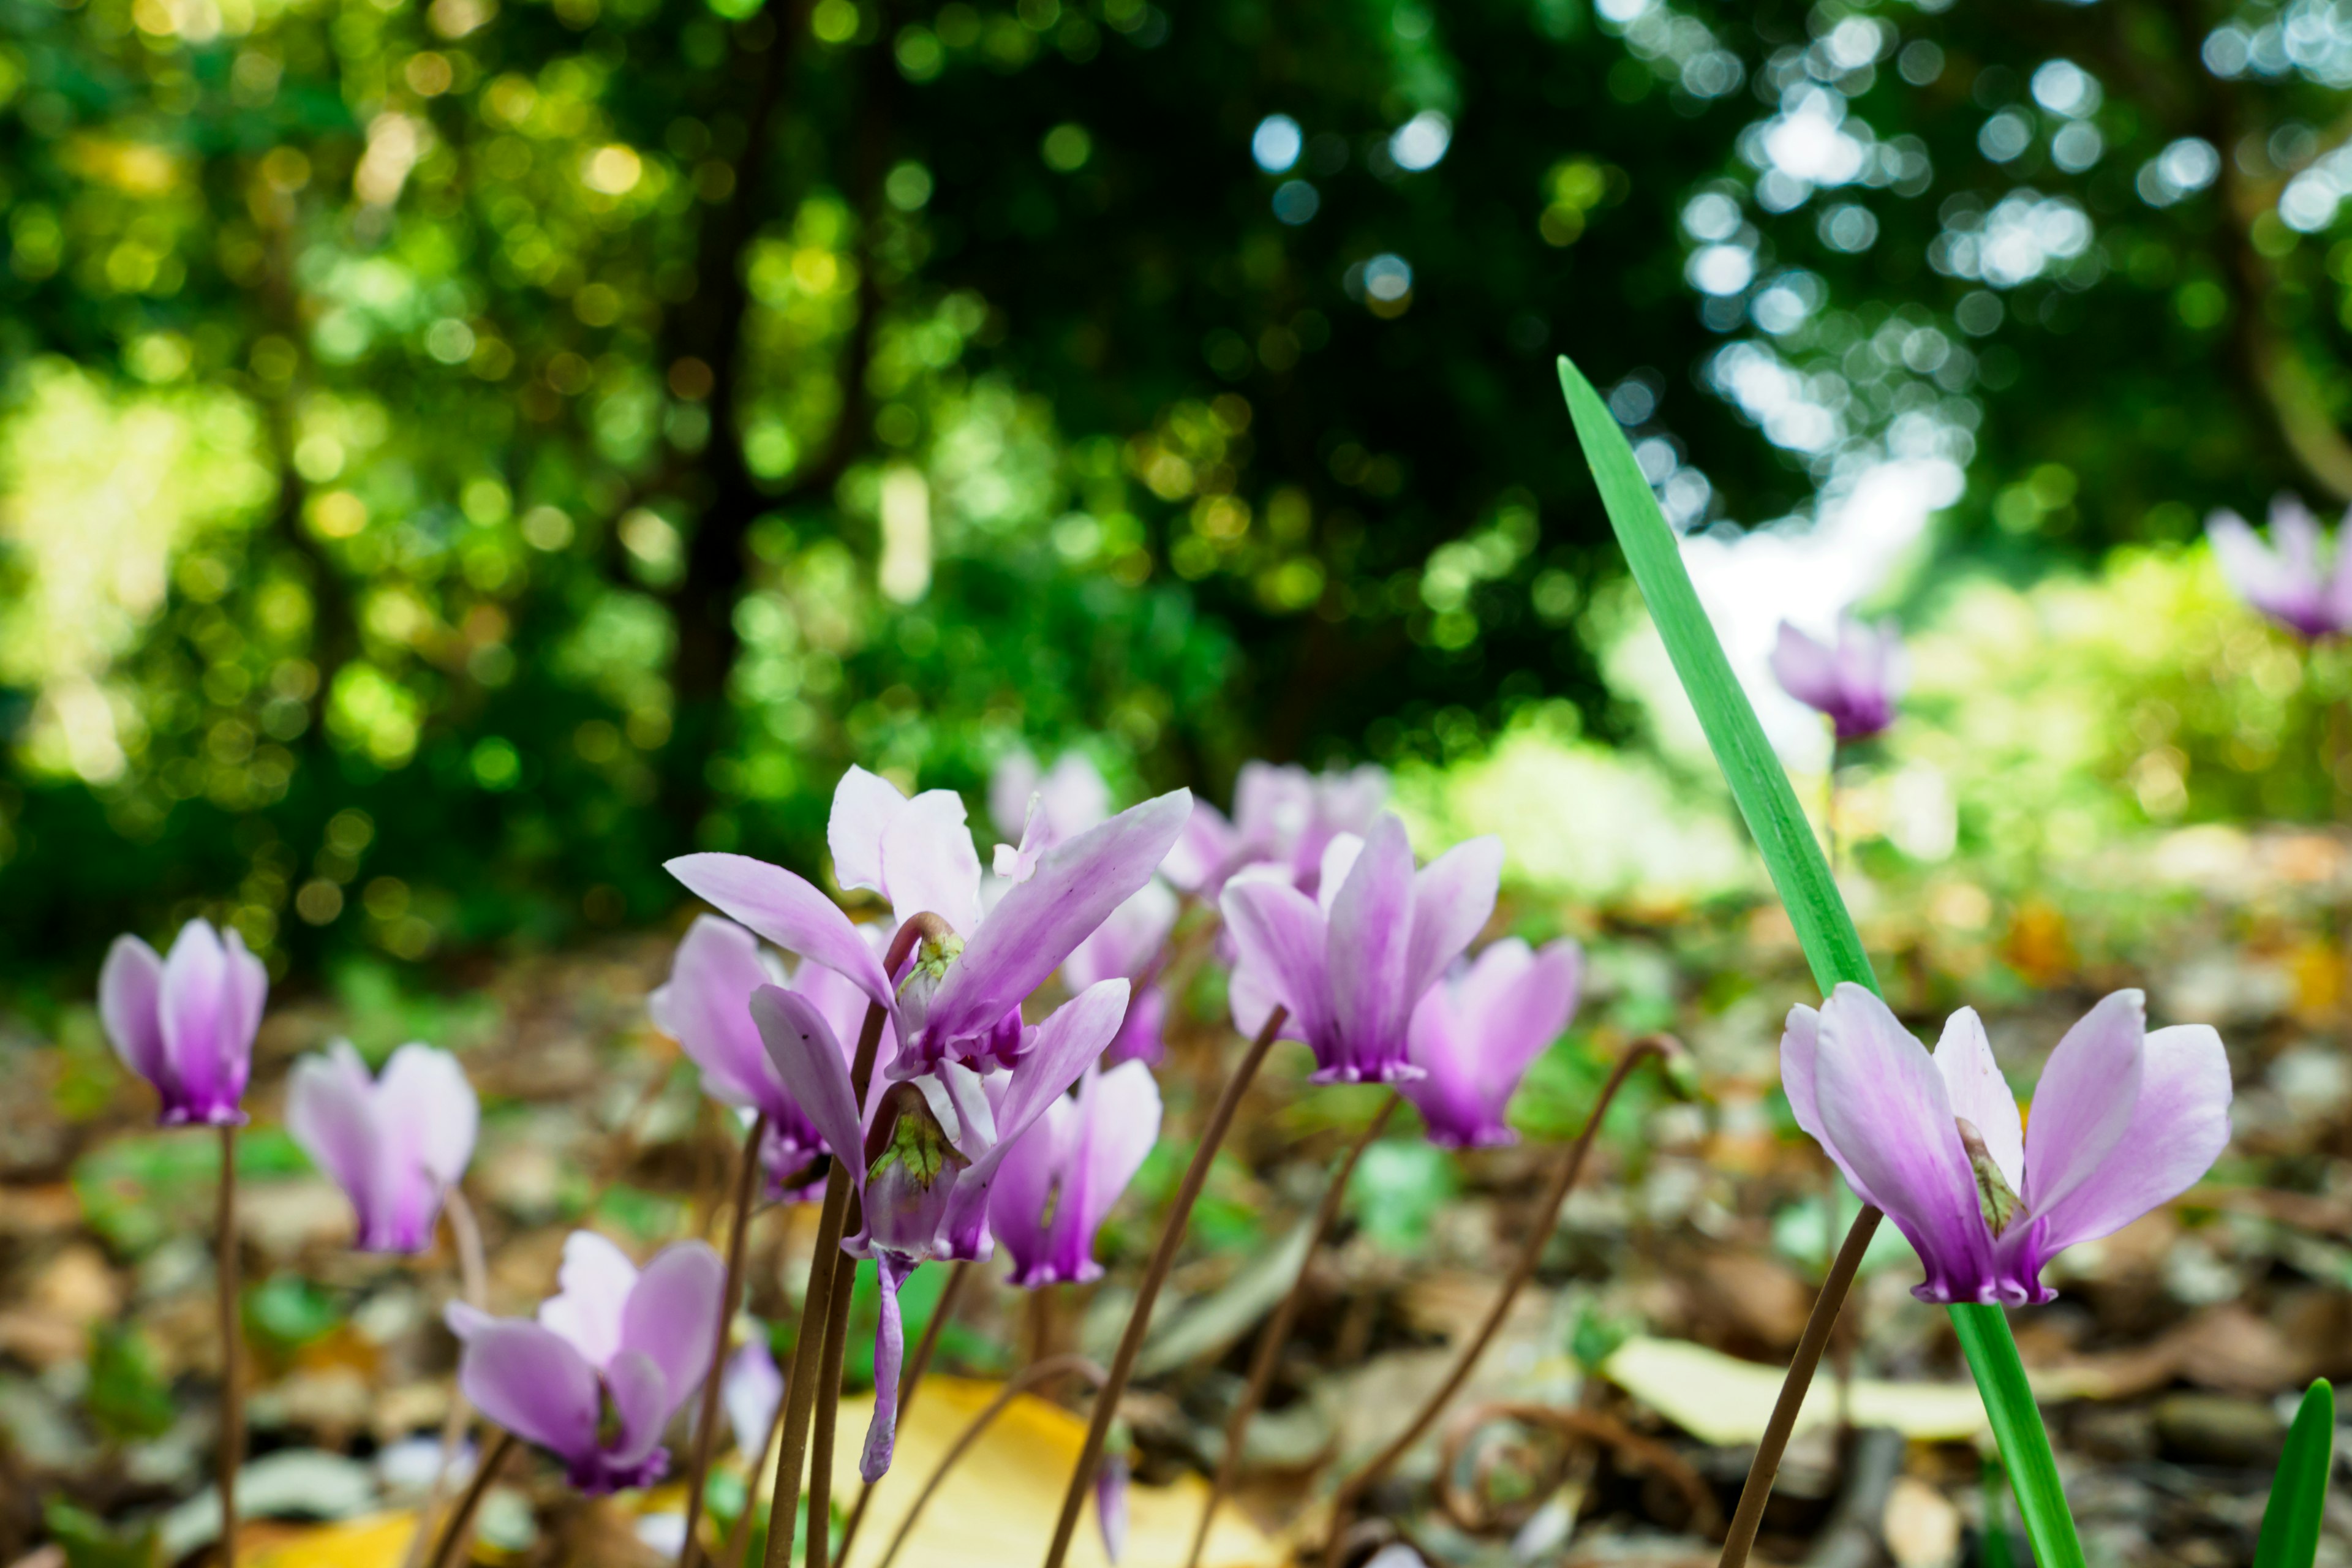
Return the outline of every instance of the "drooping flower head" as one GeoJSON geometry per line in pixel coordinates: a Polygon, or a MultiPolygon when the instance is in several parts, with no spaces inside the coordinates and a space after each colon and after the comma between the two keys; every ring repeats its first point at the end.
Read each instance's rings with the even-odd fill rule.
{"type": "Polygon", "coordinates": [[[785,1392],[785,1380],[764,1338],[755,1333],[729,1355],[721,1373],[721,1400],[738,1450],[749,1464],[757,1467],[764,1460],[764,1448],[770,1429],[785,1392]]]}
{"type": "Polygon", "coordinates": [[[1311,896],[1317,892],[1325,850],[1337,836],[1366,834],[1386,803],[1390,783],[1384,770],[1370,764],[1314,775],[1302,766],[1254,761],[1244,764],[1236,777],[1232,820],[1204,802],[1198,804],[1164,869],[1176,887],[1213,902],[1229,879],[1245,867],[1272,864],[1286,868],[1292,882],[1311,896]]]}
{"type": "Polygon", "coordinates": [[[340,1184],[358,1211],[360,1251],[417,1253],[429,1247],[443,1202],[471,1158],[478,1126],[478,1100],[454,1056],[420,1043],[404,1044],[390,1056],[380,1078],[373,1078],[349,1041],[335,1040],[325,1054],[297,1061],[289,1076],[285,1115],[288,1131],[315,1163],[340,1184]]]}
{"type": "Polygon", "coordinates": [[[2267,548],[2240,515],[2227,510],[2215,512],[2208,522],[2208,533],[2222,571],[2235,591],[2257,610],[2312,641],[2352,630],[2352,553],[2337,540],[2331,571],[2322,570],[2323,534],[2317,521],[2299,500],[2283,495],[2273,502],[2270,513],[2270,542],[2267,548]]]}
{"type": "Polygon", "coordinates": [[[1065,961],[1061,973],[1073,993],[1109,978],[1128,979],[1132,988],[1127,1016],[1105,1057],[1106,1067],[1138,1059],[1156,1066],[1164,1053],[1161,1037],[1167,1005],[1166,994],[1154,980],[1179,912],[1176,896],[1165,883],[1154,879],[1114,910],[1065,961]]]}
{"type": "Polygon", "coordinates": [[[165,958],[135,935],[119,936],[110,949],[99,980],[100,1012],[106,1032],[122,1062],[155,1088],[161,1100],[160,1124],[240,1125],[246,1119],[239,1107],[268,990],[268,973],[233,928],[223,933],[200,918],[186,921],[165,958]]]}
{"type": "Polygon", "coordinates": [[[1316,898],[1301,892],[1277,868],[1244,871],[1228,882],[1220,903],[1239,954],[1230,987],[1235,1025],[1254,1035],[1279,1004],[1287,1011],[1281,1033],[1310,1046],[1318,1062],[1315,1082],[1402,1082],[1423,1075],[1408,1058],[1408,1032],[1413,1011],[1430,987],[1484,926],[1496,900],[1502,855],[1500,841],[1488,836],[1459,844],[1417,872],[1401,820],[1383,813],[1362,841],[1342,834],[1327,846],[1316,898]]]}
{"type": "Polygon", "coordinates": [[[899,1047],[886,1067],[889,1079],[914,1079],[950,1061],[979,1070],[1013,1066],[1034,1035],[1022,1026],[1019,1006],[1108,915],[1144,886],[1181,829],[1192,803],[1181,789],[1127,810],[1043,853],[1030,876],[1010,887],[983,915],[980,910],[978,862],[958,802],[938,791],[908,801],[887,781],[853,768],[836,793],[830,833],[837,874],[845,886],[873,887],[890,901],[899,921],[924,910],[941,916],[950,929],[943,936],[923,939],[897,975],[884,975],[880,960],[842,911],[812,885],[787,870],[740,856],[702,853],[670,861],[667,868],[691,890],[777,945],[835,970],[893,1013],[899,1047]]]}
{"type": "MultiPolygon", "coordinates": [[[[825,1015],[840,1040],[854,1041],[868,1000],[853,983],[818,963],[803,962],[789,978],[783,963],[761,951],[752,932],[730,921],[705,915],[697,918],[677,949],[668,981],[647,998],[655,1026],[677,1041],[701,1071],[705,1090],[724,1103],[757,1111],[768,1120],[761,1151],[772,1196],[802,1195],[811,1165],[829,1151],[813,1122],[789,1094],[760,1039],[749,1008],[751,994],[763,985],[789,984],[825,1015]]],[[[886,1021],[882,1050],[886,1057],[896,1049],[886,1021]]]]}
{"type": "Polygon", "coordinates": [[[1112,979],[1081,992],[1037,1026],[1027,1026],[1013,1068],[982,1076],[954,1061],[889,1084],[861,1119],[843,1052],[825,1019],[796,994],[770,986],[754,994],[751,1013],[789,1089],[807,1110],[831,1147],[864,1149],[853,1170],[864,1226],[843,1245],[853,1255],[877,1260],[882,1307],[876,1350],[876,1409],[860,1465],[869,1482],[887,1471],[895,1437],[897,1384],[904,1346],[898,1292],[913,1268],[931,1259],[984,1260],[992,1251],[987,1227],[991,1188],[1018,1142],[1099,1056],[1118,1028],[1128,998],[1125,982],[1112,979]]]}
{"type": "Polygon", "coordinates": [[[1971,1008],[1953,1014],[1932,1057],[1870,990],[1844,983],[1819,1011],[1800,1005],[1790,1013],[1780,1049],[1783,1084],[1798,1125],[1822,1143],[1858,1194],[1892,1218],[1921,1258],[1927,1279],[1913,1293],[1932,1302],[2042,1303],[2056,1294],[2040,1280],[2043,1266],[2066,1247],[2108,1235],[2185,1190],[2205,1173],[2229,1140],[2230,1066],[2218,1034],[2203,1025],[2146,1030],[2143,994],[2132,989],[2109,994],[2065,1035],[2046,1061],[2028,1123],[1993,1059],[1982,1025],[1971,1008]]]}
{"type": "Polygon", "coordinates": [[[1581,951],[1572,940],[1559,940],[1538,951],[1516,937],[1489,943],[1473,962],[1456,966],[1428,990],[1412,1012],[1408,1037],[1408,1058],[1424,1076],[1398,1084],[1398,1091],[1422,1112],[1432,1142],[1449,1147],[1493,1146],[1517,1141],[1503,1114],[1528,1067],[1558,1038],[1575,1011],[1582,969],[1581,951]]]}
{"type": "Polygon", "coordinates": [[[659,1252],[641,1272],[615,1245],[593,1232],[578,1231],[567,1240],[559,1276],[560,1294],[541,1303],[535,1321],[494,1318],[458,1301],[448,1305],[445,1319],[462,1342],[458,1377],[463,1393],[494,1423],[564,1460],[572,1484],[593,1496],[652,1484],[667,1472],[669,1454],[658,1445],[667,1425],[696,1390],[709,1365],[725,1270],[716,1252],[699,1240],[677,1243],[659,1252]]]}
{"type": "Polygon", "coordinates": [[[1077,1096],[1056,1099],[1013,1146],[999,1168],[990,1200],[989,1227],[1013,1261],[1008,1283],[1024,1288],[1091,1281],[1104,1273],[1092,1253],[1097,1232],[1157,1141],[1161,1117],[1160,1094],[1147,1065],[1131,1060],[1104,1071],[1090,1071],[1081,1079],[1077,1096]]]}
{"type": "Polygon", "coordinates": [[[1777,681],[1792,698],[1831,718],[1839,741],[1855,741],[1874,736],[1891,726],[1906,678],[1900,637],[1892,620],[1874,627],[1849,615],[1841,617],[1836,645],[1829,647],[1784,620],[1770,662],[1777,681]]]}

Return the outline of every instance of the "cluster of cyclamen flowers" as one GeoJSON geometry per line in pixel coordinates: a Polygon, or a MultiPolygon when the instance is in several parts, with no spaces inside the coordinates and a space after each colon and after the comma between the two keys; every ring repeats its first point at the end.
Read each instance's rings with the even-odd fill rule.
{"type": "MultiPolygon", "coordinates": [[[[649,1011],[701,1070],[706,1090],[764,1129],[757,1152],[770,1199],[811,1196],[832,1162],[844,1162],[863,1220],[844,1250],[876,1261],[882,1284],[875,1412],[860,1467],[870,1482],[890,1464],[903,1344],[898,1295],[922,1263],[1009,1256],[1011,1284],[1032,1289],[1097,1278],[1095,1235],[1159,1134],[1162,968],[1186,903],[1221,914],[1234,1023],[1253,1035],[1270,1023],[1313,1052],[1316,1082],[1387,1083],[1418,1109],[1433,1141],[1457,1148],[1509,1142],[1504,1110],[1527,1068],[1573,1016],[1581,975],[1577,945],[1500,939],[1466,957],[1496,908],[1502,846],[1474,838],[1419,868],[1377,771],[1320,776],[1257,763],[1243,770],[1231,820],[1180,790],[1116,814],[1093,769],[1066,759],[1050,773],[1000,781],[991,813],[1006,837],[984,876],[960,795],[937,789],[913,795],[856,767],[838,783],[828,830],[835,880],[888,911],[860,924],[806,878],[746,857],[702,853],[670,862],[676,878],[720,913],[694,921],[649,1011]],[[852,1041],[877,1025],[872,1080],[859,1096],[852,1041]]],[[[1921,1296],[1948,1302],[2047,1300],[2040,1271],[2063,1247],[2114,1230],[2201,1176],[2228,1138],[2229,1069],[2217,1036],[2201,1026],[2146,1032],[2138,993],[2111,995],[2061,1042],[2044,1072],[2029,1133],[1971,1011],[1957,1014],[1932,1058],[1871,993],[1844,985],[1821,1008],[1791,1013],[1781,1057],[1791,1110],[1862,1195],[1894,1217],[1926,1263],[1921,1296]]],[[[556,1293],[526,1320],[452,1305],[463,1392],[493,1423],[554,1455],[585,1491],[646,1485],[668,1470],[664,1432],[724,1356],[729,1422],[753,1459],[781,1394],[781,1376],[756,1337],[727,1356],[721,1310],[732,1285],[717,1253],[698,1240],[673,1244],[639,1268],[606,1239],[581,1231],[565,1247],[556,1293]]],[[[374,1079],[347,1044],[295,1067],[285,1110],[289,1131],[352,1197],[363,1249],[421,1251],[470,1156],[478,1113],[455,1058],[420,1044],[401,1047],[374,1079]]],[[[160,1091],[165,1123],[236,1124],[268,979],[238,938],[196,921],[162,958],[134,937],[118,941],[100,980],[102,1017],[122,1059],[160,1091]]],[[[1843,649],[1792,656],[1801,679],[1866,686],[1843,649]]],[[[1864,695],[1851,701],[1857,733],[1878,713],[1864,695]]]]}

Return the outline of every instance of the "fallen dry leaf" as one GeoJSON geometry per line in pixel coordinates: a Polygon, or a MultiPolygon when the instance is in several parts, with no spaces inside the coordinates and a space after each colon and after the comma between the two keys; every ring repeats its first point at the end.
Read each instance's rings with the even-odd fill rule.
{"type": "MultiPolygon", "coordinates": [[[[1760,1439],[1781,1385],[1785,1368],[1742,1361],[1689,1342],[1636,1337],[1622,1344],[1601,1368],[1604,1376],[1628,1394],[1704,1441],[1719,1446],[1751,1444],[1760,1439]]],[[[1851,1419],[1857,1427],[1886,1427],[1919,1441],[1968,1438],[1989,1427],[1982,1406],[1972,1383],[1908,1383],[1860,1379],[1851,1385],[1851,1419]]],[[[1837,1393],[1832,1381],[1822,1377],[1810,1387],[1795,1427],[1800,1432],[1835,1422],[1837,1393]]]]}

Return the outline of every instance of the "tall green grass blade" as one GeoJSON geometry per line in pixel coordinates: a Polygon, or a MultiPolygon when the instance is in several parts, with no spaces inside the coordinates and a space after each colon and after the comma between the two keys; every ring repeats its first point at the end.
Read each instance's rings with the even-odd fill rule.
{"type": "Polygon", "coordinates": [[[2084,1561],[2048,1438],[2003,1310],[1996,1305],[1958,1304],[1947,1308],[1984,1403],[2016,1497],[2025,1531],[2038,1568],[2082,1568],[2084,1561]]]}
{"type": "Polygon", "coordinates": [[[2294,1419],[2263,1516],[2253,1568],[2311,1568],[2315,1558],[2333,1457],[2335,1405],[2332,1385],[2325,1379],[2313,1382],[2294,1419]]]}
{"type": "MultiPolygon", "coordinates": [[[[1610,519],[1668,652],[1795,928],[1817,983],[1825,994],[1841,981],[1877,987],[1856,930],[1781,766],[1727,660],[1682,561],[1677,544],[1619,426],[1591,385],[1563,355],[1559,363],[1562,389],[1610,519]]],[[[2084,1560],[2047,1437],[2004,1316],[1998,1307],[1966,1305],[1950,1309],[2008,1468],[2038,1568],[2083,1568],[2084,1560]]]]}
{"type": "Polygon", "coordinates": [[[1620,427],[1605,403],[1564,355],[1558,362],[1563,392],[1610,520],[1676,670],[1796,931],[1822,994],[1844,981],[1877,989],[1874,974],[1812,831],[1782,768],[1726,658],[1681,559],[1677,539],[1666,522],[1620,427]]]}

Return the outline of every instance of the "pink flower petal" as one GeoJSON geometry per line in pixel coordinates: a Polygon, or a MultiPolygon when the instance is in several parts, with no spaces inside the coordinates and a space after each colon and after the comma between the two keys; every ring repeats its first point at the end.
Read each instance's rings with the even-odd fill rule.
{"type": "Polygon", "coordinates": [[[594,1454],[602,1399],[596,1373],[571,1342],[541,1325],[516,1320],[494,1320],[479,1325],[465,1338],[457,1378],[464,1393],[490,1422],[569,1460],[594,1454]]]}
{"type": "Polygon", "coordinates": [[[1955,1115],[1974,1124],[2012,1192],[2023,1192],[2024,1177],[2023,1125],[2018,1104],[1993,1057],[1981,1020],[1972,1008],[1963,1008],[1950,1016],[1933,1058],[1943,1080],[1955,1115]]]}
{"type": "Polygon", "coordinates": [[[888,1007],[892,1003],[892,988],[876,954],[842,910],[808,881],[785,869],[742,856],[705,852],[667,861],[665,868],[691,891],[783,950],[828,966],[855,982],[868,997],[888,1007]]]}
{"type": "Polygon", "coordinates": [[[881,847],[884,889],[898,923],[926,910],[939,915],[961,936],[969,939],[979,926],[980,863],[967,823],[963,800],[952,791],[934,790],[922,793],[905,804],[885,828],[881,847]]]}
{"type": "Polygon", "coordinates": [[[700,1240],[688,1240],[672,1244],[653,1258],[639,1275],[624,1305],[620,1323],[620,1354],[635,1352],[650,1359],[667,1382],[671,1409],[676,1408],[706,1375],[714,1348],[719,1306],[725,1280],[725,1266],[717,1252],[700,1240]]]}
{"type": "Polygon", "coordinates": [[[885,891],[883,839],[889,823],[907,805],[907,797],[889,781],[853,764],[837,783],[828,822],[828,847],[834,860],[834,880],[843,888],[885,891]]]}
{"type": "Polygon", "coordinates": [[[2026,1181],[2018,1193],[2034,1214],[2051,1214],[2071,1191],[2090,1178],[2116,1147],[2132,1116],[2140,1089],[2145,1034],[2144,995],[2136,989],[2108,994],[2066,1033],[2050,1056],[2036,1087],[2023,1142],[2026,1181]]]}
{"type": "MultiPolygon", "coordinates": [[[[2183,1026],[2153,1031],[2145,1037],[2138,1090],[2124,1131],[2099,1166],[2035,1217],[2047,1217],[2050,1226],[2042,1244],[2046,1254],[2111,1233],[2187,1189],[2205,1174],[2229,1142],[2232,1089],[2228,1058],[2219,1036],[2208,1026],[2183,1026]]],[[[2042,1119],[2037,1098],[2034,1125],[2042,1119]]]]}

